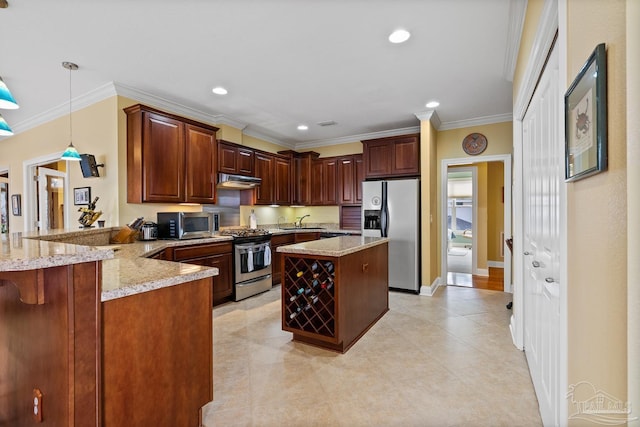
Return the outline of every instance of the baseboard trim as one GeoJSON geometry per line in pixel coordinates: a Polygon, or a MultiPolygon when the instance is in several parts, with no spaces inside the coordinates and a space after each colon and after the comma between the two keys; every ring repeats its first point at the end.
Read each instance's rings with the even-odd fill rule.
{"type": "Polygon", "coordinates": [[[474,273],[475,275],[480,276],[487,277],[489,276],[489,272],[488,269],[476,269],[476,273],[474,273]]]}
{"type": "Polygon", "coordinates": [[[488,267],[495,268],[504,268],[504,262],[498,261],[487,261],[487,263],[488,267]]]}
{"type": "Polygon", "coordinates": [[[439,287],[442,285],[440,277],[437,277],[434,281],[430,286],[423,285],[421,288],[420,295],[423,296],[433,296],[439,287]]]}

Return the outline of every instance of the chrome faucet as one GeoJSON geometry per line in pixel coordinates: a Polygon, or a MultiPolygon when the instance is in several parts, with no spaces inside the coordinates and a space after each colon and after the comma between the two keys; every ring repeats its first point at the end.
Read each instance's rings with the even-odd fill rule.
{"type": "Polygon", "coordinates": [[[302,228],[302,222],[304,218],[309,217],[310,217],[310,214],[306,214],[308,215],[305,215],[299,218],[297,226],[297,228],[302,228]]]}

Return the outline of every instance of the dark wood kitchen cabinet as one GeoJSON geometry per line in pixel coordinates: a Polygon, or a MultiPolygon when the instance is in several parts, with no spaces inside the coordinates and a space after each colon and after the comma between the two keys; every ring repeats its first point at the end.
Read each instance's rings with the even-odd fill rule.
{"type": "Polygon", "coordinates": [[[256,152],[255,155],[255,177],[261,178],[262,182],[255,190],[255,204],[273,204],[275,191],[274,190],[274,186],[275,182],[274,178],[275,164],[275,157],[269,154],[256,152]]]}
{"type": "Polygon", "coordinates": [[[233,247],[231,242],[225,242],[221,243],[208,243],[165,248],[165,259],[173,261],[181,262],[211,267],[215,267],[219,269],[219,274],[213,277],[213,305],[229,300],[233,293],[233,247]]]}
{"type": "Polygon", "coordinates": [[[274,202],[278,205],[291,205],[291,160],[288,158],[274,157],[274,202]]]}
{"type": "Polygon", "coordinates": [[[123,109],[127,115],[127,202],[132,203],[154,202],[159,203],[215,203],[215,174],[217,154],[216,132],[218,128],[157,110],[140,104],[123,109]]]}
{"type": "Polygon", "coordinates": [[[291,204],[296,205],[312,205],[312,199],[311,195],[312,191],[312,160],[319,158],[319,153],[311,151],[300,153],[290,150],[285,151],[279,151],[278,154],[285,155],[290,159],[291,165],[291,177],[290,182],[291,200],[291,204]]]}
{"type": "Polygon", "coordinates": [[[338,205],[337,188],[337,166],[338,162],[336,157],[322,158],[313,160],[311,167],[311,205],[338,205]]]}
{"type": "Polygon", "coordinates": [[[365,178],[378,178],[420,176],[420,134],[412,134],[410,135],[396,136],[363,141],[363,155],[365,170],[365,178]]]}
{"type": "Polygon", "coordinates": [[[337,170],[338,176],[337,180],[338,186],[338,203],[341,205],[358,205],[362,203],[362,192],[361,185],[364,178],[363,157],[359,154],[355,155],[343,156],[337,158],[337,170]]]}
{"type": "Polygon", "coordinates": [[[254,150],[225,141],[219,141],[218,148],[218,173],[237,174],[247,176],[253,176],[254,172],[254,150]]]}

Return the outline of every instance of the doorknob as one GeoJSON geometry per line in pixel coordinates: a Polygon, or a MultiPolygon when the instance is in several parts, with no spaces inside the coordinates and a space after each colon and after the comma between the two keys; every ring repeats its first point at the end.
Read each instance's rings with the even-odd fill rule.
{"type": "Polygon", "coordinates": [[[548,278],[545,278],[545,282],[548,283],[554,283],[554,279],[550,277],[546,277],[548,278]]]}
{"type": "Polygon", "coordinates": [[[533,262],[532,260],[532,266],[535,268],[539,268],[541,264],[540,263],[540,262],[534,260],[533,262]]]}

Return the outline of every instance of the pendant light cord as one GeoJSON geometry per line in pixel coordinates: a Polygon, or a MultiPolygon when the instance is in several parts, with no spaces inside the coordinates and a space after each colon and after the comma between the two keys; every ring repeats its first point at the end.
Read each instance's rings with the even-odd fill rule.
{"type": "Polygon", "coordinates": [[[70,135],[69,136],[70,142],[72,145],[72,92],[71,85],[72,77],[71,79],[72,72],[72,68],[70,65],[68,69],[69,71],[69,112],[70,110],[69,119],[69,131],[70,135]]]}

